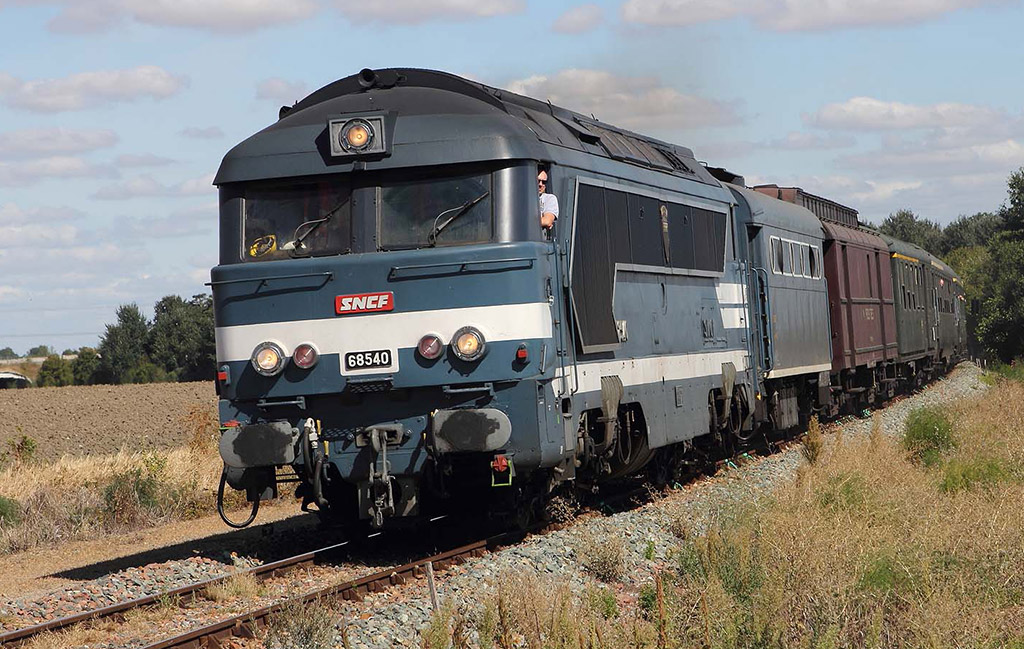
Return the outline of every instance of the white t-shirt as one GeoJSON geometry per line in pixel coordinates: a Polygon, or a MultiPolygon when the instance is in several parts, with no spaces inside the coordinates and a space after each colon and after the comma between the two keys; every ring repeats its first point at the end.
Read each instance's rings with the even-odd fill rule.
{"type": "Polygon", "coordinates": [[[540,207],[540,211],[542,215],[545,213],[553,213],[556,220],[559,215],[559,209],[557,197],[553,194],[545,193],[539,194],[540,207]]]}

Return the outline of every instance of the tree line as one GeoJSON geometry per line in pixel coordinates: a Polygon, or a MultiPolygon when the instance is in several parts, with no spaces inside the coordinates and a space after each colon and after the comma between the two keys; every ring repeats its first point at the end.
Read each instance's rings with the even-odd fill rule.
{"type": "Polygon", "coordinates": [[[968,299],[967,325],[975,353],[991,356],[1005,363],[1024,357],[1024,166],[1009,176],[1007,184],[1007,201],[995,211],[978,213],[970,216],[963,215],[944,227],[904,209],[889,215],[879,228],[882,233],[913,243],[942,258],[960,275],[968,299]]]}
{"type": "Polygon", "coordinates": [[[175,295],[164,297],[155,304],[153,321],[147,320],[136,303],[121,305],[116,312],[116,323],[107,325],[97,348],[83,347],[75,352],[68,350],[64,355],[78,354],[72,361],[51,353],[43,363],[37,376],[36,386],[54,386],[212,380],[215,374],[216,358],[212,296],[196,295],[187,300],[175,295]]]}

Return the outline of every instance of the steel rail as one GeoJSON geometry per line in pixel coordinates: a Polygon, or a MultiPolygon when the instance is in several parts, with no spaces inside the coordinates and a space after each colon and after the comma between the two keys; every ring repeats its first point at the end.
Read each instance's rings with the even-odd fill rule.
{"type": "Polygon", "coordinates": [[[480,556],[497,547],[520,540],[524,536],[524,532],[512,532],[498,535],[399,566],[380,571],[364,577],[325,587],[278,603],[240,614],[188,632],[147,645],[144,649],[203,649],[222,646],[230,637],[254,638],[258,629],[267,625],[271,617],[289,607],[321,600],[341,598],[345,600],[361,601],[368,593],[381,592],[393,586],[407,583],[410,578],[422,578],[426,573],[426,565],[430,562],[435,570],[442,571],[471,557],[480,556]]]}
{"type": "Polygon", "coordinates": [[[0,647],[16,647],[43,633],[57,631],[83,622],[110,617],[135,609],[165,601],[169,598],[180,598],[197,594],[209,587],[225,581],[240,574],[244,574],[264,578],[277,576],[282,573],[313,562],[348,545],[350,540],[335,544],[283,559],[182,586],[156,594],[116,603],[102,608],[91,610],[25,627],[0,634],[0,647]]]}

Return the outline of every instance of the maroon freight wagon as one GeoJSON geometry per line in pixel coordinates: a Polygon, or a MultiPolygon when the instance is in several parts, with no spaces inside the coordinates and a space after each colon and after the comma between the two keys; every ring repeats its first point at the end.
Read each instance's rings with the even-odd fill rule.
{"type": "Polygon", "coordinates": [[[887,381],[887,365],[897,362],[898,352],[894,299],[888,246],[882,238],[871,232],[858,228],[857,212],[853,209],[796,188],[783,188],[773,185],[761,185],[753,189],[770,196],[803,206],[819,217],[824,233],[824,268],[827,281],[832,337],[832,383],[835,397],[848,402],[836,405],[850,409],[860,409],[880,397],[891,397],[894,381],[887,381]]]}

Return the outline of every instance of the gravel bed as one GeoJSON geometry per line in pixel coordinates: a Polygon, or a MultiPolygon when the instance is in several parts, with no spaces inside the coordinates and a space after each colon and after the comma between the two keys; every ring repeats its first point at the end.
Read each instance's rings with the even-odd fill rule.
{"type": "Polygon", "coordinates": [[[74,588],[52,592],[41,597],[19,600],[7,600],[0,603],[0,629],[7,630],[27,626],[148,596],[155,595],[180,587],[217,577],[224,576],[236,571],[258,565],[259,561],[233,554],[225,556],[225,561],[202,557],[198,557],[134,567],[85,582],[74,588]]]}
{"type": "MultiPolygon", "coordinates": [[[[764,458],[752,458],[640,508],[606,517],[590,516],[565,529],[529,539],[520,544],[468,562],[438,575],[437,586],[439,600],[461,610],[479,608],[485,593],[494,591],[496,579],[513,573],[551,577],[578,593],[589,587],[611,587],[621,603],[635,602],[639,588],[653,579],[655,572],[667,565],[670,551],[679,542],[669,529],[674,517],[685,516],[690,531],[700,533],[714,512],[731,503],[751,500],[792,479],[803,460],[799,447],[764,458]],[[625,574],[615,584],[602,584],[582,567],[577,550],[589,543],[617,535],[625,544],[625,574]]],[[[424,581],[418,581],[410,586],[369,596],[361,604],[345,603],[340,609],[337,645],[355,649],[421,646],[420,634],[430,621],[432,606],[424,581]]],[[[936,381],[921,392],[899,399],[881,411],[883,433],[894,437],[902,432],[903,422],[911,410],[921,406],[945,404],[980,393],[989,387],[980,380],[981,372],[974,364],[962,364],[947,376],[936,381]]],[[[869,435],[872,423],[871,417],[860,419],[850,417],[826,427],[826,433],[841,429],[844,437],[869,435]]]]}

